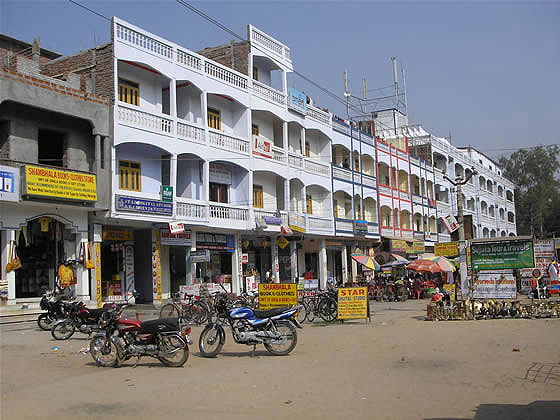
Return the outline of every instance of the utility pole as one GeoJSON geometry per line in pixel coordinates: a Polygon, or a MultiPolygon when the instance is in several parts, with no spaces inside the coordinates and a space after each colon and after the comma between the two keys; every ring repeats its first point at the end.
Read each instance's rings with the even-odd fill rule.
{"type": "Polygon", "coordinates": [[[471,278],[471,284],[467,284],[467,267],[465,239],[464,222],[463,211],[462,188],[471,178],[472,176],[477,174],[477,172],[473,166],[471,172],[464,181],[461,175],[457,175],[454,182],[444,172],[444,178],[456,187],[457,197],[458,226],[459,244],[460,273],[461,283],[461,296],[472,295],[473,288],[471,278]]]}

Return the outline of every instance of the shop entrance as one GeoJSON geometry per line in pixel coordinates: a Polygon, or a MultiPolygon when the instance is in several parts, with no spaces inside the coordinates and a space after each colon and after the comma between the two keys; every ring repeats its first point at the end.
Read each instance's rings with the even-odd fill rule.
{"type": "Polygon", "coordinates": [[[104,229],[103,234],[103,241],[101,245],[101,281],[102,297],[104,301],[124,300],[124,296],[132,291],[134,283],[134,256],[133,235],[133,231],[115,230],[104,229]]]}
{"type": "Polygon", "coordinates": [[[178,292],[181,285],[187,284],[186,277],[187,279],[187,268],[186,264],[187,252],[187,248],[184,246],[169,246],[169,256],[170,278],[170,291],[172,294],[178,292]]]}
{"type": "Polygon", "coordinates": [[[22,264],[22,268],[15,270],[15,286],[16,298],[32,298],[41,297],[44,292],[55,288],[57,267],[65,260],[64,247],[64,235],[70,241],[72,235],[70,231],[65,231],[63,224],[56,220],[48,217],[42,217],[29,221],[16,235],[17,254],[22,264]]]}

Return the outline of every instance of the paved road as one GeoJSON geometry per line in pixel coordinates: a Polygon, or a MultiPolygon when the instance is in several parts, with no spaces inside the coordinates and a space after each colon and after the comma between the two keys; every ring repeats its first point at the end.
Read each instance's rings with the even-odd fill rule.
{"type": "MultiPolygon", "coordinates": [[[[236,345],[228,335],[223,353],[216,359],[199,358],[197,344],[192,346],[189,360],[183,368],[165,368],[157,360],[143,358],[135,369],[132,361],[120,369],[96,367],[89,354],[79,353],[88,343],[86,336],[78,334],[73,339],[63,342],[53,341],[48,333],[26,324],[0,327],[1,419],[79,419],[100,418],[107,419],[200,418],[209,419],[314,418],[383,419],[547,419],[560,418],[560,346],[560,319],[424,322],[425,302],[410,301],[403,303],[374,303],[372,323],[357,321],[328,326],[318,323],[299,331],[298,344],[292,355],[285,357],[268,356],[261,345],[255,357],[251,357],[250,347],[236,345]]],[[[197,341],[200,328],[195,328],[193,338],[197,341]]]]}

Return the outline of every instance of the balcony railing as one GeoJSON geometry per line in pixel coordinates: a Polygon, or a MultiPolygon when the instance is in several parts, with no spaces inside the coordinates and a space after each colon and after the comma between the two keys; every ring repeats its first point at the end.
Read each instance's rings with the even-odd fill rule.
{"type": "Polygon", "coordinates": [[[281,148],[276,146],[272,146],[273,158],[274,160],[278,162],[283,163],[285,162],[285,156],[284,149],[281,148]]]}
{"type": "Polygon", "coordinates": [[[394,231],[392,227],[381,227],[381,235],[386,236],[392,236],[394,235],[394,231]]]}
{"type": "Polygon", "coordinates": [[[308,214],[306,217],[306,231],[332,232],[332,219],[323,217],[314,216],[308,214]]]}
{"type": "Polygon", "coordinates": [[[336,167],[338,166],[333,166],[333,177],[345,180],[351,182],[352,180],[352,174],[350,170],[344,168],[336,167]]]}
{"type": "Polygon", "coordinates": [[[311,158],[305,158],[304,161],[304,167],[305,171],[327,177],[329,176],[329,165],[327,164],[321,163],[315,160],[309,159],[311,158]]]}
{"type": "Polygon", "coordinates": [[[256,43],[265,48],[276,55],[280,57],[284,60],[291,61],[291,54],[290,49],[286,46],[275,40],[259,30],[252,26],[252,41],[256,43]]]}
{"type": "Polygon", "coordinates": [[[183,220],[206,222],[208,219],[208,205],[204,203],[197,202],[177,197],[176,200],[176,209],[177,217],[179,220],[183,220]]]}
{"type": "Polygon", "coordinates": [[[314,107],[308,104],[307,109],[307,116],[317,121],[326,125],[330,125],[331,118],[330,114],[326,112],[314,107]]]}
{"type": "Polygon", "coordinates": [[[173,122],[171,119],[152,113],[135,109],[119,103],[118,108],[118,120],[123,123],[151,131],[167,135],[171,135],[173,122]]]}
{"type": "Polygon", "coordinates": [[[414,234],[414,239],[421,240],[425,239],[424,238],[424,233],[421,231],[416,231],[415,229],[414,234]]]}
{"type": "Polygon", "coordinates": [[[379,234],[379,225],[376,223],[368,222],[368,234],[379,234]]]}
{"type": "Polygon", "coordinates": [[[399,198],[402,199],[410,200],[410,193],[408,192],[403,191],[399,191],[399,198]]]}
{"type": "Polygon", "coordinates": [[[229,135],[227,135],[219,131],[214,129],[209,129],[209,143],[218,147],[246,154],[249,150],[249,143],[247,140],[229,135]]]}
{"type": "Polygon", "coordinates": [[[130,44],[140,49],[153,54],[158,55],[166,59],[173,59],[173,47],[162,42],[156,40],[118,23],[116,23],[115,32],[117,39],[130,44]]]}
{"type": "Polygon", "coordinates": [[[333,124],[332,125],[333,129],[340,132],[344,134],[350,135],[350,126],[344,123],[339,121],[335,118],[332,119],[333,124]]]}
{"type": "Polygon", "coordinates": [[[379,185],[379,192],[386,195],[391,196],[392,194],[392,190],[390,187],[382,185],[379,185]]]}
{"type": "Polygon", "coordinates": [[[353,232],[353,223],[352,221],[348,219],[336,218],[336,231],[338,231],[353,232]]]}
{"type": "Polygon", "coordinates": [[[387,153],[390,153],[390,150],[388,145],[379,141],[377,141],[377,147],[378,149],[387,153]]]}
{"type": "Polygon", "coordinates": [[[202,68],[201,64],[202,62],[201,58],[187,52],[177,49],[177,63],[183,66],[193,69],[200,72],[202,68]]]}
{"type": "Polygon", "coordinates": [[[405,238],[413,238],[413,232],[410,230],[404,230],[404,228],[401,232],[401,236],[405,238]]]}
{"type": "Polygon", "coordinates": [[[267,100],[282,106],[286,105],[286,97],[283,92],[281,92],[273,88],[255,80],[253,80],[253,91],[259,96],[267,100]]]}
{"type": "Polygon", "coordinates": [[[177,137],[199,143],[205,143],[206,140],[205,131],[204,129],[186,121],[182,120],[178,120],[177,125],[177,137]]]}
{"type": "Polygon", "coordinates": [[[288,153],[288,162],[290,166],[298,168],[303,168],[303,157],[300,155],[292,153],[288,153]]]}
{"type": "Polygon", "coordinates": [[[218,65],[209,61],[205,61],[204,64],[205,73],[211,77],[215,78],[235,87],[245,90],[247,90],[248,79],[246,77],[239,74],[235,72],[231,71],[224,67],[218,65]]]}
{"type": "Polygon", "coordinates": [[[369,187],[375,188],[377,187],[377,183],[376,178],[369,175],[363,174],[362,180],[362,184],[369,187]]]}
{"type": "Polygon", "coordinates": [[[243,222],[247,222],[249,213],[247,208],[241,207],[236,207],[226,204],[209,204],[210,214],[210,218],[223,220],[243,222]]]}
{"type": "MultiPolygon", "coordinates": [[[[260,218],[261,220],[266,216],[272,217],[276,217],[278,213],[274,210],[273,210],[254,209],[255,220],[256,219],[260,218]]],[[[280,214],[281,219],[283,224],[287,225],[288,223],[288,215],[286,211],[281,211],[280,214]]],[[[277,225],[278,229],[281,227],[277,225]]]]}

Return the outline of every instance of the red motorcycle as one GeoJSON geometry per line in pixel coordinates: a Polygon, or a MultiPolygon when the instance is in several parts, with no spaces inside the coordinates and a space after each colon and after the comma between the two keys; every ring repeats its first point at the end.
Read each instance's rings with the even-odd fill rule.
{"type": "Polygon", "coordinates": [[[124,306],[118,310],[108,311],[101,318],[99,325],[99,332],[92,336],[90,343],[90,353],[95,362],[100,366],[107,367],[117,367],[130,358],[146,356],[157,358],[163,365],[171,367],[182,367],[189,357],[188,344],[193,344],[190,335],[192,327],[182,327],[178,318],[163,318],[141,322],[136,319],[122,319],[121,316],[124,306]]]}
{"type": "Polygon", "coordinates": [[[104,304],[103,308],[97,309],[93,309],[87,308],[83,302],[78,302],[74,303],[64,304],[64,309],[68,315],[66,318],[56,321],[53,325],[51,331],[52,337],[57,340],[66,340],[70,338],[78,328],[79,333],[90,334],[97,329],[100,318],[103,313],[116,308],[115,303],[110,303],[104,304]]]}

